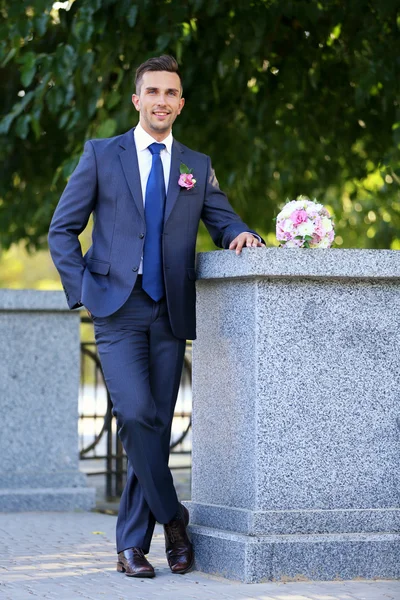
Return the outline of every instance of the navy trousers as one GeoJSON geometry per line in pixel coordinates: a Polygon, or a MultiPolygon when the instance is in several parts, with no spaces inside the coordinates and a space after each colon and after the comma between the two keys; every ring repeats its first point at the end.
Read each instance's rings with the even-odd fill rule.
{"type": "Polygon", "coordinates": [[[156,522],[168,523],[178,511],[178,501],[168,463],[172,420],[181,377],[186,340],[176,338],[171,330],[165,299],[155,302],[141,289],[141,276],[138,281],[126,303],[115,313],[108,317],[93,317],[96,341],[105,379],[113,404],[113,412],[117,420],[118,432],[128,458],[127,482],[120,503],[117,525],[117,552],[133,547],[141,547],[147,554],[156,522]]]}

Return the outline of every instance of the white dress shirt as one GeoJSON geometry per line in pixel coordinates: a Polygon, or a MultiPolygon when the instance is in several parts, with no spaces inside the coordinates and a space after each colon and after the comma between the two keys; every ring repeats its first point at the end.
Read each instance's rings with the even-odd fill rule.
{"type": "MultiPolygon", "coordinates": [[[[172,132],[161,142],[156,140],[145,131],[139,122],[134,131],[134,136],[138,161],[143,201],[143,206],[145,206],[146,187],[152,164],[152,155],[148,147],[150,145],[154,142],[165,144],[166,148],[161,151],[160,155],[163,167],[165,186],[166,193],[168,188],[171,164],[171,156],[173,139],[172,132]]],[[[138,274],[143,274],[143,256],[140,263],[138,274]]]]}

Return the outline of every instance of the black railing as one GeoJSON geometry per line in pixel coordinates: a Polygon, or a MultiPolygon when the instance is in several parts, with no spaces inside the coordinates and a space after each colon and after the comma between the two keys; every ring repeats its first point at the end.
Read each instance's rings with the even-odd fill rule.
{"type": "MultiPolygon", "coordinates": [[[[80,458],[84,462],[84,469],[88,476],[104,477],[104,485],[99,485],[104,491],[106,499],[110,500],[119,498],[125,485],[127,460],[124,450],[117,434],[116,420],[113,416],[111,399],[105,385],[100,362],[93,337],[93,327],[91,319],[85,316],[82,319],[81,363],[81,378],[79,402],[79,430],[80,458]]],[[[187,344],[180,388],[172,425],[170,469],[190,469],[191,465],[191,343],[187,344]]]]}

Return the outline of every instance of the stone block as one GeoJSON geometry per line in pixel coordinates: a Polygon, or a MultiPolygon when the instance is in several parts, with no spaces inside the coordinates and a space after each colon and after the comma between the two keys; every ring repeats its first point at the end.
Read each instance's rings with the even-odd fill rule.
{"type": "Polygon", "coordinates": [[[69,311],[63,293],[28,290],[0,290],[0,402],[2,418],[2,434],[0,438],[0,511],[19,510],[52,510],[69,510],[75,508],[91,508],[94,504],[94,490],[87,487],[85,475],[79,472],[78,439],[78,400],[80,369],[80,313],[69,311]]]}
{"type": "Polygon", "coordinates": [[[228,539],[248,547],[233,566],[227,566],[226,575],[249,581],[259,581],[267,576],[259,561],[268,563],[268,578],[301,577],[320,579],[335,577],[331,567],[336,564],[338,578],[395,576],[389,550],[400,556],[399,453],[400,329],[396,326],[400,312],[400,254],[390,251],[281,249],[245,249],[240,257],[228,251],[199,254],[197,293],[198,337],[193,346],[193,453],[191,513],[199,566],[208,562],[208,572],[221,572],[219,561],[229,554],[225,549],[228,539]],[[274,569],[268,556],[275,543],[285,550],[282,571],[274,569]],[[214,537],[223,555],[218,559],[203,556],[204,547],[214,537]],[[341,569],[335,554],[352,557],[348,566],[341,569]],[[316,559],[309,564],[302,558],[306,547],[316,559]],[[258,568],[250,576],[248,566],[258,555],[258,568]]]}

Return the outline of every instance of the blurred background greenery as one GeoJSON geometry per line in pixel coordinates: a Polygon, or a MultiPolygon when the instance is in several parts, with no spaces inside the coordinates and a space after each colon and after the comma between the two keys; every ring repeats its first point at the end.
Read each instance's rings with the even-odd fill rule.
{"type": "MultiPolygon", "coordinates": [[[[222,188],[245,221],[263,234],[271,245],[275,244],[273,218],[285,201],[303,193],[328,205],[336,220],[336,247],[400,249],[400,17],[398,0],[228,0],[67,0],[63,2],[0,0],[0,165],[0,286],[5,287],[32,287],[57,290],[60,286],[46,249],[46,233],[56,203],[81,154],[85,139],[118,135],[136,124],[137,115],[131,104],[135,67],[149,57],[163,53],[175,54],[182,67],[186,107],[174,126],[174,136],[184,143],[211,156],[222,188]]],[[[205,230],[201,227],[198,249],[213,248],[205,230]]],[[[90,244],[90,231],[83,236],[84,248],[90,244]]]]}

